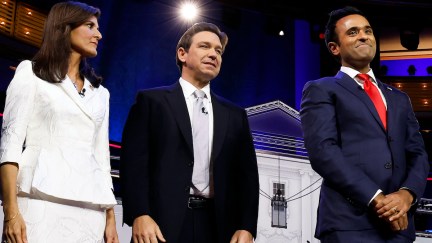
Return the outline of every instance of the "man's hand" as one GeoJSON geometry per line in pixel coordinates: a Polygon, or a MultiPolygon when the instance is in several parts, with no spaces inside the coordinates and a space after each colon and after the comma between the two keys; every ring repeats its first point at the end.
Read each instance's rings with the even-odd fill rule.
{"type": "Polygon", "coordinates": [[[230,241],[230,243],[253,243],[253,237],[251,233],[245,230],[237,230],[234,234],[230,241]]]}
{"type": "Polygon", "coordinates": [[[147,215],[143,215],[143,216],[138,217],[134,220],[132,228],[132,234],[133,242],[136,243],[158,243],[158,240],[162,242],[166,242],[160,230],[158,225],[156,223],[151,217],[147,215]]]}
{"type": "Polygon", "coordinates": [[[391,229],[394,231],[399,231],[406,230],[408,226],[408,221],[407,214],[404,214],[396,220],[390,222],[391,229]]]}
{"type": "Polygon", "coordinates": [[[409,191],[403,189],[398,191],[397,191],[387,195],[374,206],[374,208],[379,217],[379,218],[383,218],[391,222],[397,220],[408,212],[411,206],[413,199],[413,197],[409,191]]]}
{"type": "Polygon", "coordinates": [[[386,199],[385,198],[385,196],[382,192],[380,193],[372,200],[371,205],[375,210],[376,212],[377,205],[381,205],[382,204],[382,200],[386,199]]]}

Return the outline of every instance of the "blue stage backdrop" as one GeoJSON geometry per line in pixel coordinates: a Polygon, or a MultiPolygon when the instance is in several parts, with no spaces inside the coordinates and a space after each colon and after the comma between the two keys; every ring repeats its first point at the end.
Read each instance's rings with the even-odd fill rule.
{"type": "Polygon", "coordinates": [[[418,59],[411,59],[389,60],[383,60],[380,62],[381,68],[385,66],[387,69],[386,75],[389,76],[428,76],[432,77],[432,58],[420,58],[418,59]],[[412,65],[414,71],[410,74],[409,70],[412,65]]]}
{"type": "MultiPolygon", "coordinates": [[[[284,18],[285,36],[280,36],[269,33],[265,23],[270,17],[258,12],[238,10],[229,20],[224,13],[224,6],[217,3],[210,3],[200,7],[205,10],[197,21],[205,21],[217,24],[230,38],[224,55],[221,73],[211,84],[212,89],[218,94],[223,96],[243,107],[247,107],[275,100],[280,100],[297,109],[301,95],[301,90],[307,79],[319,78],[319,45],[310,41],[309,25],[306,21],[284,18]]],[[[105,79],[104,84],[111,92],[110,139],[120,142],[122,130],[129,110],[135,99],[136,92],[140,89],[172,84],[178,80],[180,74],[175,62],[175,49],[178,39],[191,23],[186,23],[178,17],[178,5],[152,1],[129,1],[125,4],[118,1],[102,1],[100,7],[102,11],[100,27],[104,37],[101,43],[98,57],[91,61],[105,79]]]]}
{"type": "MultiPolygon", "coordinates": [[[[311,30],[310,23],[304,20],[278,16],[270,16],[258,11],[239,9],[209,1],[200,7],[201,11],[200,17],[195,21],[205,21],[217,24],[230,38],[224,55],[221,73],[212,83],[212,90],[245,108],[263,103],[279,100],[298,110],[304,84],[309,80],[319,78],[324,69],[328,68],[328,55],[324,45],[311,40],[311,30]],[[285,36],[278,36],[279,28],[285,32],[285,36]]],[[[187,23],[178,16],[180,1],[159,0],[155,1],[144,0],[122,1],[88,0],[89,4],[99,7],[103,13],[99,22],[103,38],[99,46],[99,54],[96,58],[88,60],[105,79],[103,84],[111,91],[110,140],[120,143],[122,131],[129,110],[134,101],[137,90],[171,84],[177,81],[180,74],[175,62],[175,48],[180,35],[193,23],[187,23]]],[[[411,65],[416,68],[415,76],[430,76],[432,71],[431,58],[423,59],[395,60],[381,61],[380,65],[386,67],[388,76],[409,76],[408,69],[411,65]]],[[[8,66],[16,66],[20,60],[16,60],[12,57],[2,56],[0,60],[0,90],[2,97],[14,73],[8,66]]],[[[0,35],[0,42],[8,46],[16,46],[15,52],[28,54],[36,52],[37,48],[25,44],[4,35],[0,35]]],[[[46,0],[53,3],[46,5],[47,10],[56,0],[46,0]]],[[[374,70],[378,74],[380,70],[374,70]]]]}
{"type": "MultiPolygon", "coordinates": [[[[278,16],[268,16],[257,11],[238,9],[210,1],[202,5],[200,17],[194,22],[205,21],[217,24],[229,37],[228,46],[224,54],[221,74],[210,84],[214,92],[245,108],[263,103],[279,100],[298,110],[303,84],[308,80],[318,78],[320,74],[320,44],[310,41],[310,29],[307,21],[278,16]],[[285,32],[285,36],[278,36],[279,29],[275,28],[276,24],[285,32]]],[[[87,3],[99,7],[102,13],[99,23],[103,38],[98,47],[98,57],[88,60],[104,78],[103,85],[108,88],[111,94],[110,121],[110,139],[115,142],[120,142],[123,128],[129,110],[134,101],[137,90],[171,84],[177,81],[180,75],[175,60],[176,44],[181,35],[192,23],[187,23],[178,16],[180,1],[159,0],[155,1],[142,0],[124,1],[88,0],[87,3]]],[[[0,87],[3,92],[14,74],[8,67],[17,63],[0,57],[0,66],[4,69],[1,73],[0,87]]]]}

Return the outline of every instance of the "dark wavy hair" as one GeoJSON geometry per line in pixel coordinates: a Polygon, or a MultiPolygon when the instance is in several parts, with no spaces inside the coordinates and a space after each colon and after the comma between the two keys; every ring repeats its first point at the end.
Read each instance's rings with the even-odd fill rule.
{"type": "MultiPolygon", "coordinates": [[[[71,31],[84,23],[90,18],[94,16],[99,19],[101,13],[99,9],[80,2],[69,1],[55,4],[51,9],[45,22],[44,28],[42,45],[39,50],[32,59],[33,63],[33,71],[35,75],[42,79],[52,83],[58,83],[65,79],[69,65],[69,58],[71,54],[71,31]]],[[[81,78],[87,78],[93,86],[98,87],[102,81],[102,77],[98,76],[92,67],[87,63],[84,57],[80,64],[79,71],[81,78]]]]}
{"type": "Polygon", "coordinates": [[[329,13],[329,18],[325,28],[325,42],[327,47],[329,42],[332,42],[339,43],[339,41],[338,37],[335,32],[336,26],[337,21],[349,15],[356,15],[354,14],[360,15],[366,18],[366,17],[363,12],[356,8],[351,6],[347,6],[345,7],[340,9],[334,10],[333,11],[329,13]]]}
{"type": "Polygon", "coordinates": [[[200,32],[207,31],[211,32],[217,35],[219,38],[221,42],[222,46],[222,52],[224,51],[228,41],[228,39],[227,35],[218,28],[215,24],[204,22],[199,22],[201,23],[196,23],[191,26],[182,36],[179,41],[176,48],[176,62],[179,69],[181,73],[183,64],[180,60],[177,52],[179,48],[183,47],[187,53],[192,43],[192,39],[194,35],[200,32]]]}

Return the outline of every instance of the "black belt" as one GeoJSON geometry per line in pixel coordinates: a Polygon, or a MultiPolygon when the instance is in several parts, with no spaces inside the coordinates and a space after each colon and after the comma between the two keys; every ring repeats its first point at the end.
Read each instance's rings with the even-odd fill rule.
{"type": "Polygon", "coordinates": [[[213,204],[213,199],[202,197],[203,196],[190,195],[188,199],[188,208],[191,209],[196,209],[207,208],[213,204]]]}

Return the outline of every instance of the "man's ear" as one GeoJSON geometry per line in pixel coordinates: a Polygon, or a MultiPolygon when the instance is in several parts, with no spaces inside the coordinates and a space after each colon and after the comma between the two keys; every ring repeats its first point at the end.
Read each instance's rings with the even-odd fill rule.
{"type": "Polygon", "coordinates": [[[182,47],[180,47],[177,51],[177,55],[179,59],[181,62],[185,62],[187,55],[187,54],[186,50],[182,47]]]}
{"type": "Polygon", "coordinates": [[[340,53],[339,45],[335,42],[329,42],[327,46],[329,51],[335,56],[338,56],[340,53]]]}

